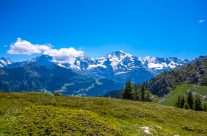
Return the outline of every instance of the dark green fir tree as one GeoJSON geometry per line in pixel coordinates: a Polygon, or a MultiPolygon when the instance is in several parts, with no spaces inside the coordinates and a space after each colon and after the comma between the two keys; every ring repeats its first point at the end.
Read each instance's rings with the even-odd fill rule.
{"type": "Polygon", "coordinates": [[[196,111],[202,111],[202,105],[201,100],[199,95],[197,95],[195,96],[194,109],[196,111]]]}
{"type": "Polygon", "coordinates": [[[181,108],[180,107],[180,103],[181,97],[179,96],[175,105],[175,107],[181,108]]]}
{"type": "Polygon", "coordinates": [[[145,89],[145,84],[142,84],[141,93],[141,99],[140,97],[141,101],[146,101],[145,95],[146,96],[145,92],[146,94],[145,89]]]}
{"type": "Polygon", "coordinates": [[[129,79],[126,83],[125,88],[123,91],[122,96],[123,100],[124,99],[132,100],[133,98],[133,88],[132,84],[130,80],[129,79]]]}
{"type": "Polygon", "coordinates": [[[145,98],[147,102],[151,102],[152,101],[150,95],[149,91],[146,91],[146,98],[145,98]]]}
{"type": "Polygon", "coordinates": [[[188,91],[187,100],[187,101],[189,105],[190,109],[193,109],[194,101],[193,95],[191,91],[189,93],[188,91]]]}
{"type": "Polygon", "coordinates": [[[185,101],[184,96],[181,96],[180,99],[179,107],[182,108],[184,108],[185,101]]]}

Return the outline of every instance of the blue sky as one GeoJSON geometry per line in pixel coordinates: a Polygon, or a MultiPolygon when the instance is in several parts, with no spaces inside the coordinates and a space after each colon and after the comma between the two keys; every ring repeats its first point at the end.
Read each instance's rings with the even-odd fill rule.
{"type": "Polygon", "coordinates": [[[143,57],[146,56],[154,56],[163,57],[176,56],[182,58],[193,58],[202,55],[207,55],[207,0],[0,0],[0,56],[9,57],[17,61],[33,57],[38,54],[17,55],[7,53],[12,43],[16,42],[17,37],[35,44],[52,44],[53,48],[57,49],[73,47],[78,50],[80,49],[84,51],[86,56],[95,57],[99,57],[116,50],[123,50],[134,55],[143,57]]]}

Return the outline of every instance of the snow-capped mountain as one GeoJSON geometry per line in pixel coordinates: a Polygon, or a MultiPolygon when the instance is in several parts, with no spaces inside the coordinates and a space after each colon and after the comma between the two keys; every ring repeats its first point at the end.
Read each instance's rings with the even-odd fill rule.
{"type": "Polygon", "coordinates": [[[0,67],[4,67],[10,64],[12,64],[12,61],[11,60],[7,58],[1,57],[0,60],[0,67]]]}
{"type": "Polygon", "coordinates": [[[90,96],[103,95],[109,91],[123,88],[126,81],[127,80],[131,79],[134,83],[143,82],[150,79],[161,72],[169,70],[189,62],[189,60],[185,60],[174,57],[165,58],[151,57],[144,57],[146,58],[137,57],[122,51],[117,51],[110,53],[103,57],[99,58],[92,58],[84,56],[68,57],[67,55],[59,57],[47,55],[43,54],[33,59],[21,62],[12,62],[8,59],[2,58],[0,60],[0,67],[2,67],[0,72],[0,86],[4,88],[1,89],[14,90],[18,91],[22,90],[35,89],[33,90],[44,89],[48,90],[52,92],[56,90],[60,90],[65,95],[73,95],[90,96]],[[5,84],[7,83],[13,83],[11,84],[5,84]],[[14,82],[18,82],[14,84],[14,82]]]}
{"type": "Polygon", "coordinates": [[[53,57],[51,61],[62,67],[69,68],[86,74],[90,74],[94,76],[106,77],[107,78],[124,83],[126,80],[130,79],[135,82],[142,82],[148,80],[155,75],[160,73],[174,68],[177,66],[179,66],[189,62],[190,61],[186,59],[182,59],[174,57],[165,58],[153,57],[145,57],[143,58],[134,56],[123,51],[116,51],[106,55],[105,57],[97,58],[92,58],[83,56],[70,59],[70,61],[65,61],[57,60],[53,57]]]}
{"type": "Polygon", "coordinates": [[[148,56],[144,58],[140,58],[140,60],[144,66],[148,68],[148,69],[161,70],[172,69],[176,67],[177,66],[183,65],[184,64],[190,61],[186,59],[182,59],[175,57],[170,57],[166,58],[152,57],[148,56]]]}
{"type": "Polygon", "coordinates": [[[56,63],[60,66],[73,69],[75,70],[88,71],[99,68],[108,69],[112,69],[114,72],[122,70],[121,72],[127,71],[136,68],[145,68],[151,70],[165,71],[166,70],[175,68],[177,66],[182,65],[190,61],[186,59],[182,59],[174,57],[162,58],[156,57],[152,57],[148,56],[143,58],[134,56],[130,54],[126,53],[122,51],[116,51],[106,55],[105,57],[97,58],[81,57],[73,58],[73,61],[66,61],[62,62],[60,59],[59,61],[54,59],[52,61],[56,63]]]}
{"type": "Polygon", "coordinates": [[[31,62],[34,62],[39,65],[46,66],[50,67],[54,65],[54,64],[64,68],[71,69],[75,71],[94,76],[99,77],[107,78],[111,80],[117,81],[123,83],[127,80],[130,79],[134,82],[142,82],[148,80],[157,74],[161,73],[161,72],[169,70],[189,62],[190,61],[186,59],[182,59],[174,57],[163,58],[155,57],[150,57],[148,56],[143,58],[134,56],[123,51],[117,51],[110,53],[103,57],[99,58],[92,58],[84,56],[75,57],[71,58],[63,58],[65,57],[59,58],[51,56],[45,55],[44,54],[33,59],[32,60],[19,63],[13,63],[13,64],[8,66],[8,67],[15,66],[15,67],[24,65],[31,62]]]}

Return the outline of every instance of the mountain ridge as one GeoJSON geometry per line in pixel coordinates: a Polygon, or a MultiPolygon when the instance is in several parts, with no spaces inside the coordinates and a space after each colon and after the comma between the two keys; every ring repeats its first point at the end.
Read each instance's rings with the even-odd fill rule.
{"type": "Polygon", "coordinates": [[[173,57],[165,58],[151,57],[147,57],[143,59],[121,51],[116,51],[106,55],[105,57],[99,58],[93,58],[82,56],[69,58],[63,56],[59,58],[43,54],[33,59],[21,62],[14,62],[6,65],[0,68],[0,89],[8,91],[19,91],[42,90],[46,90],[52,93],[58,91],[65,95],[88,96],[102,96],[112,90],[118,90],[123,88],[127,80],[132,80],[133,83],[141,83],[146,81],[150,79],[161,72],[170,70],[177,66],[179,66],[187,63],[189,61],[173,57]],[[155,64],[155,67],[148,67],[149,63],[151,65],[155,64]]]}
{"type": "Polygon", "coordinates": [[[59,58],[43,54],[32,59],[31,60],[15,63],[10,64],[5,66],[6,67],[19,67],[31,62],[35,62],[39,64],[40,65],[49,66],[53,66],[54,64],[59,66],[62,67],[83,73],[93,75],[93,76],[109,78],[109,79],[124,83],[126,80],[131,79],[135,83],[139,82],[143,82],[162,72],[167,71],[174,68],[178,66],[180,66],[189,62],[190,61],[186,59],[182,59],[175,57],[162,57],[164,58],[156,57],[152,57],[148,56],[143,58],[134,56],[121,50],[120,51],[116,51],[109,53],[103,57],[97,58],[92,58],[85,56],[74,57],[68,58],[61,57],[59,58]]]}

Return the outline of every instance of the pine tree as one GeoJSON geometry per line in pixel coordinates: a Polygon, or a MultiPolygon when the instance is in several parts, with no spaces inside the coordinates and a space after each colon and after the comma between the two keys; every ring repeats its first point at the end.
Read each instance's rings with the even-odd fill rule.
{"type": "Polygon", "coordinates": [[[188,91],[187,101],[189,105],[190,109],[193,109],[194,101],[193,95],[191,91],[189,93],[188,91]]]}
{"type": "Polygon", "coordinates": [[[197,95],[195,98],[194,106],[194,110],[197,111],[202,111],[202,105],[201,101],[200,96],[197,95]]]}
{"type": "Polygon", "coordinates": [[[184,96],[181,96],[180,99],[179,107],[182,108],[184,108],[184,105],[185,101],[184,96]]]}
{"type": "Polygon", "coordinates": [[[133,100],[137,101],[137,98],[138,88],[139,90],[138,85],[135,85],[133,91],[134,89],[133,94],[133,100]]]}
{"type": "Polygon", "coordinates": [[[186,109],[190,109],[190,107],[187,101],[186,101],[184,105],[185,110],[186,109]]]}
{"type": "Polygon", "coordinates": [[[179,96],[175,105],[175,107],[181,108],[180,107],[180,101],[181,97],[179,96]]]}
{"type": "Polygon", "coordinates": [[[142,84],[141,93],[141,101],[145,101],[146,100],[145,95],[145,86],[146,85],[142,84]]]}
{"type": "Polygon", "coordinates": [[[139,89],[136,93],[136,99],[137,101],[141,101],[141,95],[139,89]]]}
{"type": "Polygon", "coordinates": [[[153,100],[151,100],[149,91],[146,91],[146,98],[145,98],[147,102],[151,102],[153,100]]]}
{"type": "Polygon", "coordinates": [[[133,98],[133,88],[132,84],[130,80],[129,79],[126,83],[125,88],[123,91],[122,95],[123,99],[127,99],[132,100],[133,98]]]}

